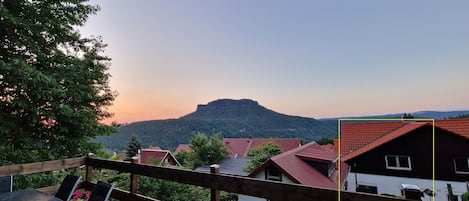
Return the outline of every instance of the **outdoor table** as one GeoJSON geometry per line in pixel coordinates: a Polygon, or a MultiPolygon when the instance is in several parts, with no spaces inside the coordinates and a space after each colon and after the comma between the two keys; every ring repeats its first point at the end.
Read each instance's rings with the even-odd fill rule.
{"type": "Polygon", "coordinates": [[[0,201],[62,201],[61,199],[57,198],[54,197],[39,191],[35,189],[23,189],[25,190],[21,190],[10,192],[4,193],[0,193],[0,201]]]}

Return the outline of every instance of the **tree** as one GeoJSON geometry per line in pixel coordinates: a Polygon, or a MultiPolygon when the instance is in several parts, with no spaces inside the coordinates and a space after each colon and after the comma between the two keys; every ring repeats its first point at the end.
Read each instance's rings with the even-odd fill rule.
{"type": "Polygon", "coordinates": [[[220,137],[220,133],[213,134],[208,140],[206,134],[198,132],[190,142],[190,147],[192,151],[192,168],[194,169],[201,166],[211,164],[217,163],[229,155],[227,147],[223,142],[220,137]]]}
{"type": "Polygon", "coordinates": [[[469,114],[461,114],[459,115],[454,117],[450,117],[447,119],[458,119],[465,118],[469,118],[469,114]]]}
{"type": "Polygon", "coordinates": [[[469,192],[465,192],[461,197],[462,197],[462,201],[469,201],[469,192]]]}
{"type": "Polygon", "coordinates": [[[258,147],[252,149],[250,154],[249,154],[247,158],[249,159],[248,166],[246,169],[247,172],[251,172],[260,166],[272,157],[279,154],[283,152],[283,151],[280,146],[273,142],[270,141],[265,143],[258,147]]]}
{"type": "Polygon", "coordinates": [[[102,55],[105,46],[100,37],[82,37],[76,28],[83,25],[90,15],[95,14],[100,7],[85,4],[86,0],[59,0],[55,1],[47,0],[42,1],[34,0],[7,0],[0,2],[0,77],[0,135],[2,139],[0,143],[0,164],[21,163],[65,158],[94,152],[99,148],[98,144],[91,141],[95,136],[112,134],[115,130],[112,126],[105,125],[99,122],[113,115],[105,109],[111,105],[116,95],[110,88],[108,84],[110,75],[108,71],[110,58],[102,55]]]}
{"type": "Polygon", "coordinates": [[[141,149],[141,144],[136,135],[132,135],[130,140],[127,146],[127,160],[129,160],[133,157],[137,155],[139,150],[141,149]]]}
{"type": "Polygon", "coordinates": [[[322,137],[320,139],[316,140],[316,143],[320,145],[333,144],[333,140],[332,138],[322,137]]]}
{"type": "Polygon", "coordinates": [[[175,157],[181,165],[181,166],[186,167],[192,167],[192,153],[186,150],[182,150],[176,154],[175,153],[175,157]]]}

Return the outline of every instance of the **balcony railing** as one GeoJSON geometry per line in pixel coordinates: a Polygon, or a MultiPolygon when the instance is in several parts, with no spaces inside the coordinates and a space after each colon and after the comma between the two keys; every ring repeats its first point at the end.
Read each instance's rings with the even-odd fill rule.
{"type": "MultiPolygon", "coordinates": [[[[337,201],[339,198],[339,192],[336,190],[324,189],[294,184],[289,184],[243,177],[199,172],[188,170],[168,168],[150,165],[118,161],[106,160],[88,157],[82,157],[68,159],[24,164],[5,166],[0,166],[0,176],[15,175],[23,175],[79,167],[84,165],[86,168],[86,176],[80,187],[91,190],[95,184],[91,182],[93,177],[93,169],[104,169],[115,170],[124,173],[130,173],[130,192],[125,190],[117,189],[113,190],[111,197],[120,200],[147,201],[157,201],[157,199],[148,197],[136,193],[138,187],[137,176],[140,175],[151,177],[157,179],[161,179],[204,187],[212,189],[212,192],[219,191],[223,191],[265,198],[275,201],[279,201],[290,200],[295,201],[308,200],[337,201]]],[[[357,201],[361,200],[376,201],[391,201],[404,200],[398,198],[379,196],[370,194],[341,191],[340,193],[340,200],[347,201],[357,201]]],[[[42,188],[38,190],[52,194],[58,189],[58,186],[51,186],[42,188]]],[[[213,192],[211,200],[218,200],[213,192]]]]}

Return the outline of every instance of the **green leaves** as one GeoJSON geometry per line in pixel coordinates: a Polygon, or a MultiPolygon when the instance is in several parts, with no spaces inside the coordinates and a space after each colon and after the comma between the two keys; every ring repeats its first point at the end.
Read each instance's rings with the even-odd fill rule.
{"type": "Polygon", "coordinates": [[[4,140],[0,141],[0,165],[6,163],[20,163],[64,158],[79,155],[84,155],[89,151],[94,152],[97,146],[90,140],[99,135],[108,135],[114,131],[113,127],[101,124],[97,121],[113,116],[106,111],[106,107],[110,106],[116,95],[109,87],[108,82],[110,76],[107,72],[110,59],[102,55],[105,45],[100,38],[83,38],[74,27],[82,25],[90,15],[97,13],[98,7],[85,4],[81,1],[64,0],[60,1],[34,1],[19,0],[15,1],[1,1],[0,6],[0,47],[0,113],[0,135],[4,140]]]}
{"type": "Polygon", "coordinates": [[[246,169],[247,172],[251,172],[253,171],[264,163],[270,158],[283,152],[283,151],[280,146],[273,142],[266,142],[260,146],[252,149],[248,156],[249,161],[248,166],[246,169]]]}
{"type": "Polygon", "coordinates": [[[129,159],[137,155],[138,154],[138,150],[141,149],[141,144],[136,135],[132,135],[127,147],[127,159],[129,159]]]}
{"type": "Polygon", "coordinates": [[[216,133],[212,135],[209,140],[205,133],[198,132],[193,138],[190,143],[190,147],[192,151],[188,153],[189,155],[188,157],[187,154],[180,155],[184,158],[182,163],[186,163],[188,167],[194,169],[201,166],[206,165],[213,164],[217,163],[229,155],[228,149],[221,139],[220,133],[216,133]]]}

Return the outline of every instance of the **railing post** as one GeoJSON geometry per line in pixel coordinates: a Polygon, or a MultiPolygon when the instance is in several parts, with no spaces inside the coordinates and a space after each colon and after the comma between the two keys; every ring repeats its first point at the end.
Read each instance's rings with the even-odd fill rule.
{"type": "MultiPolygon", "coordinates": [[[[131,194],[135,194],[137,193],[138,181],[138,175],[133,173],[131,173],[130,178],[131,176],[130,181],[130,192],[131,194]]],[[[132,157],[131,159],[131,163],[134,164],[138,164],[139,158],[140,157],[132,157]]]]}
{"type": "MultiPolygon", "coordinates": [[[[220,191],[219,191],[215,189],[211,189],[211,201],[220,201],[220,191]]],[[[220,172],[220,166],[216,164],[212,164],[214,165],[210,165],[210,172],[213,174],[219,174],[220,172]]]]}
{"type": "MultiPolygon", "coordinates": [[[[93,172],[93,167],[87,164],[86,167],[86,176],[85,181],[90,182],[92,182],[93,172]]],[[[89,153],[87,157],[88,158],[92,158],[94,154],[93,153],[89,153]]]]}

